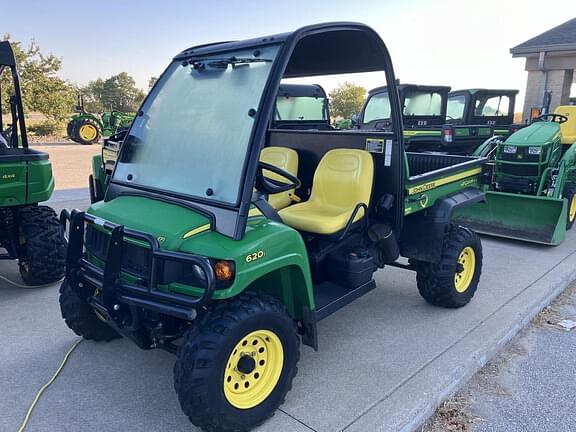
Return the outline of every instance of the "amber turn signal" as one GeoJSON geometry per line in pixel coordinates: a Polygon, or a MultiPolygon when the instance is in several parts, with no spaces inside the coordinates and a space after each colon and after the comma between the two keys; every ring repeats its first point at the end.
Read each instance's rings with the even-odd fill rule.
{"type": "Polygon", "coordinates": [[[218,261],[214,266],[214,270],[216,278],[221,281],[228,281],[232,279],[234,275],[234,271],[233,266],[230,262],[226,261],[218,261]]]}

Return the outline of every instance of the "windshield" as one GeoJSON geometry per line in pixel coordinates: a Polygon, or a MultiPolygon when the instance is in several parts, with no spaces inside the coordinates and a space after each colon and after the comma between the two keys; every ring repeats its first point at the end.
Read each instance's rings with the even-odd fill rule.
{"type": "Polygon", "coordinates": [[[464,112],[466,101],[466,97],[463,95],[458,95],[456,96],[449,96],[447,104],[447,118],[453,120],[461,120],[464,116],[464,112]]]}
{"type": "Polygon", "coordinates": [[[279,121],[287,121],[326,120],[325,99],[317,97],[299,96],[295,97],[287,96],[279,96],[277,99],[277,103],[275,119],[279,121]]]}
{"type": "Polygon", "coordinates": [[[114,181],[232,204],[237,202],[242,179],[242,174],[254,121],[254,113],[258,108],[262,93],[278,50],[277,46],[215,54],[188,62],[176,61],[171,64],[151,93],[135,120],[126,139],[113,177],[114,181]]]}
{"type": "Polygon", "coordinates": [[[404,97],[404,104],[403,115],[408,116],[440,116],[442,109],[442,98],[440,94],[436,92],[411,91],[404,97]]]}
{"type": "Polygon", "coordinates": [[[389,97],[387,92],[383,92],[374,95],[369,99],[364,110],[363,123],[366,124],[376,120],[381,120],[390,118],[391,113],[390,102],[389,97]]]}

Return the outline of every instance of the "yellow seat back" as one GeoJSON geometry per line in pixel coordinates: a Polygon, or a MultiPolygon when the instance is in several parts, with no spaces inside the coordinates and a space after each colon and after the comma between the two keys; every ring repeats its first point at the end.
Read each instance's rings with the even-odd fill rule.
{"type": "Polygon", "coordinates": [[[576,142],[576,106],[558,106],[554,112],[556,114],[565,115],[569,120],[559,126],[560,128],[562,136],[562,144],[571,145],[576,142]]]}
{"type": "MultiPolygon", "coordinates": [[[[260,160],[271,165],[273,165],[295,176],[298,176],[298,166],[299,162],[298,153],[293,149],[282,147],[266,147],[261,151],[260,160]]],[[[270,195],[269,194],[268,201],[271,206],[277,210],[279,210],[290,205],[292,201],[290,197],[294,192],[294,189],[276,194],[270,195]]],[[[284,182],[288,181],[281,176],[270,171],[264,170],[264,175],[269,178],[284,182]]]]}
{"type": "Polygon", "coordinates": [[[355,149],[333,149],[326,153],[318,165],[315,172],[311,194],[309,201],[316,204],[339,208],[351,212],[358,203],[365,203],[368,207],[371,195],[374,170],[372,156],[367,151],[355,149]]]}
{"type": "MultiPolygon", "coordinates": [[[[314,176],[311,195],[308,201],[293,205],[282,210],[279,214],[283,221],[288,225],[299,230],[312,233],[327,235],[338,233],[345,228],[357,205],[361,203],[369,205],[372,190],[374,167],[371,154],[363,150],[353,149],[335,149],[326,153],[318,165],[314,176]]],[[[354,223],[364,217],[364,210],[360,209],[354,218],[354,223]]]]}

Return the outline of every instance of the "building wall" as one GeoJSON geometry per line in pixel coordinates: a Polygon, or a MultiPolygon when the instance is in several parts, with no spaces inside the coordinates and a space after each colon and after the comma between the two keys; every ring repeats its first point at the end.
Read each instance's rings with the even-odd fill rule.
{"type": "Polygon", "coordinates": [[[548,70],[547,72],[536,70],[529,71],[523,113],[523,120],[529,119],[532,107],[541,107],[543,103],[544,93],[547,90],[552,92],[551,97],[550,109],[551,113],[558,105],[564,105],[569,103],[571,85],[574,81],[575,76],[574,69],[566,70],[548,70]]]}

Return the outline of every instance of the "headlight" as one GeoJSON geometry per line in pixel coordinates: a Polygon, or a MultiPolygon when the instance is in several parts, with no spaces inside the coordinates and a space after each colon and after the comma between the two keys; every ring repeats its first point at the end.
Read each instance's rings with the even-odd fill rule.
{"type": "Polygon", "coordinates": [[[528,148],[528,154],[531,155],[540,155],[542,152],[542,147],[536,146],[532,146],[528,148]]]}
{"type": "Polygon", "coordinates": [[[517,146],[505,145],[503,151],[505,153],[511,154],[515,154],[517,151],[517,146]]]}

